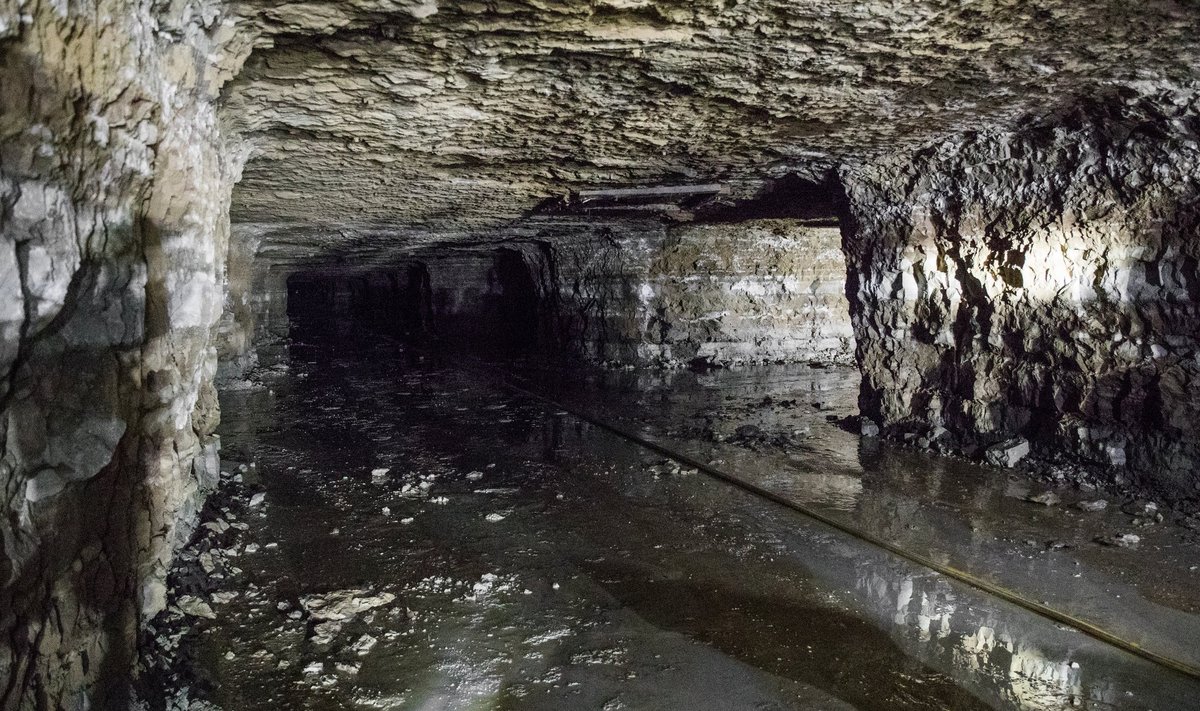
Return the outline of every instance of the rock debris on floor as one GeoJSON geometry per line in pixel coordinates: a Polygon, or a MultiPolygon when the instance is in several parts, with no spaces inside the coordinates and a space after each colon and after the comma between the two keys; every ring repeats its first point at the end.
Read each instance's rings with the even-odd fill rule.
{"type": "MultiPolygon", "coordinates": [[[[410,362],[389,347],[362,351],[297,351],[290,370],[263,377],[267,386],[224,393],[225,470],[203,513],[201,526],[170,575],[170,604],[148,634],[142,679],[147,699],[166,695],[171,709],[698,709],[1036,709],[1108,704],[1133,709],[1184,709],[1200,688],[1143,662],[870,548],[545,407],[509,393],[467,372],[410,362]]],[[[758,447],[759,434],[733,429],[734,438],[758,447]]]]}

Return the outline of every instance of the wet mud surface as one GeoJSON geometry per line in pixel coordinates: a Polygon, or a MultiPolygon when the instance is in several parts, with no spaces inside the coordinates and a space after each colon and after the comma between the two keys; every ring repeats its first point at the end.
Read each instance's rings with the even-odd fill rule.
{"type": "MultiPolygon", "coordinates": [[[[477,372],[407,357],[393,347],[344,344],[337,348],[296,346],[256,387],[223,394],[223,485],[205,513],[205,526],[172,575],[172,608],[158,618],[152,646],[164,668],[147,675],[174,694],[173,708],[273,709],[1192,709],[1200,697],[1199,684],[875,549],[788,510],[676,465],[562,412],[507,391],[477,372]]],[[[835,478],[826,485],[831,497],[842,491],[851,484],[835,478]]]]}

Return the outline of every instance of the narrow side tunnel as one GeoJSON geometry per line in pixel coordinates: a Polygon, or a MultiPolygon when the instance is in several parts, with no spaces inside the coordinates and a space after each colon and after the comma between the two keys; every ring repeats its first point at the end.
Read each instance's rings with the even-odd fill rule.
{"type": "Polygon", "coordinates": [[[497,346],[509,354],[516,354],[536,351],[539,345],[544,345],[544,338],[540,332],[542,320],[542,300],[528,265],[521,252],[513,249],[502,248],[496,251],[494,265],[492,270],[498,293],[496,297],[496,319],[494,323],[494,336],[497,346]]]}
{"type": "Polygon", "coordinates": [[[394,267],[353,270],[333,268],[310,268],[292,273],[287,278],[287,314],[292,338],[300,342],[313,339],[384,336],[412,343],[425,343],[434,333],[434,324],[429,273],[425,263],[412,262],[394,267]]]}

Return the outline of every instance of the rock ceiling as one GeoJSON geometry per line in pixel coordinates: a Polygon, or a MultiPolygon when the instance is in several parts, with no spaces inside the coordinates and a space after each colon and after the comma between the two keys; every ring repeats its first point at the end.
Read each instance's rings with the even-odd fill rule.
{"type": "Polygon", "coordinates": [[[485,2],[345,0],[331,3],[239,3],[233,11],[261,30],[257,48],[221,99],[224,121],[255,148],[234,195],[233,220],[245,229],[285,226],[291,231],[375,227],[423,232],[483,230],[520,216],[546,197],[589,186],[690,182],[725,182],[734,197],[753,194],[770,177],[786,174],[818,175],[838,163],[912,148],[955,132],[1011,123],[1112,84],[1147,86],[1193,82],[1200,62],[1200,5],[1190,0],[1137,2],[896,0],[870,2],[778,0],[500,0],[485,2]]]}

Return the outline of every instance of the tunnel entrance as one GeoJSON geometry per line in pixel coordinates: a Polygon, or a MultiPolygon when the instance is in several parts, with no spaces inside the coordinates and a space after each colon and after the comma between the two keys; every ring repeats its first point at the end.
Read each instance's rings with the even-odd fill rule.
{"type": "Polygon", "coordinates": [[[424,342],[433,335],[433,319],[431,281],[428,267],[423,263],[414,263],[408,267],[406,274],[407,279],[402,293],[401,304],[401,321],[405,334],[410,340],[424,342]]]}
{"type": "Polygon", "coordinates": [[[542,330],[548,315],[533,271],[520,249],[508,248],[431,253],[425,260],[366,270],[323,268],[300,270],[287,279],[289,329],[295,342],[381,336],[427,349],[505,358],[535,353],[545,345],[542,330]]]}
{"type": "Polygon", "coordinates": [[[359,336],[385,336],[412,342],[423,342],[433,334],[432,300],[428,268],[423,263],[413,263],[406,267],[353,271],[322,269],[301,271],[293,274],[287,280],[287,311],[293,338],[303,341],[318,338],[345,338],[359,336]]]}
{"type": "Polygon", "coordinates": [[[528,353],[537,350],[540,344],[540,324],[541,298],[527,262],[518,250],[504,248],[496,251],[493,273],[498,289],[496,300],[497,321],[495,325],[497,345],[508,355],[528,353]]]}

